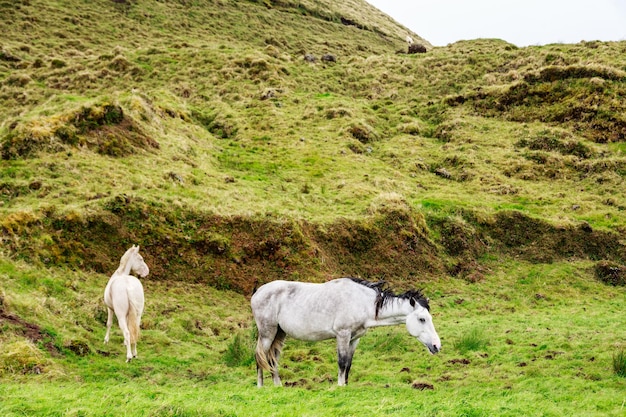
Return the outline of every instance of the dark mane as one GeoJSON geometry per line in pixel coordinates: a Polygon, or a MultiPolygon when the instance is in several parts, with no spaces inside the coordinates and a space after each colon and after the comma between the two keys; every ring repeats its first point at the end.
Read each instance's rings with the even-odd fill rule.
{"type": "Polygon", "coordinates": [[[429,301],[423,294],[421,290],[410,290],[400,294],[395,294],[392,290],[385,288],[386,284],[386,281],[372,282],[358,278],[349,278],[354,282],[372,289],[376,290],[376,299],[375,304],[376,308],[375,317],[377,318],[380,310],[387,304],[395,299],[409,300],[413,306],[417,303],[424,308],[425,308],[430,312],[429,301]]]}
{"type": "Polygon", "coordinates": [[[383,287],[386,285],[386,281],[372,282],[368,281],[364,279],[352,277],[350,277],[351,280],[359,284],[375,290],[378,292],[382,291],[383,287]]]}

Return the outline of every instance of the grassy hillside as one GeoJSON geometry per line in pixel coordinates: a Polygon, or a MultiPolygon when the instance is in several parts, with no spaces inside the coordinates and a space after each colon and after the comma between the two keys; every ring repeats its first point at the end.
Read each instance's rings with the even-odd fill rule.
{"type": "Polygon", "coordinates": [[[138,415],[291,415],[295,397],[303,415],[407,414],[414,411],[434,415],[621,415],[625,383],[611,363],[624,351],[623,285],[626,278],[626,196],[623,191],[626,168],[626,42],[598,42],[518,48],[502,40],[482,39],[435,47],[362,1],[116,0],[0,1],[0,380],[2,415],[97,415],[126,413],[138,415]],[[349,390],[334,389],[336,370],[333,343],[313,345],[288,340],[283,377],[293,389],[257,391],[250,349],[254,333],[247,299],[256,285],[275,279],[321,281],[343,275],[389,280],[394,288],[425,287],[445,350],[432,358],[399,327],[371,332],[358,347],[349,390]],[[138,243],[152,272],[144,282],[147,296],[139,361],[124,365],[119,330],[109,346],[103,346],[105,314],[100,297],[124,250],[138,243]],[[407,54],[406,34],[428,47],[425,54],[407,54]]]}

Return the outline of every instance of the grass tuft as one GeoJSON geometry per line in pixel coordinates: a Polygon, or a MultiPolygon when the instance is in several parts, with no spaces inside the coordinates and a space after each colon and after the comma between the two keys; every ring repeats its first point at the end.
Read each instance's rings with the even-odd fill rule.
{"type": "Polygon", "coordinates": [[[623,347],[613,354],[613,367],[614,373],[618,376],[622,377],[626,377],[626,351],[623,347]]]}
{"type": "Polygon", "coordinates": [[[23,340],[11,343],[4,346],[2,354],[0,356],[0,375],[7,374],[40,374],[46,372],[49,363],[40,350],[30,341],[23,340]]]}
{"type": "Polygon", "coordinates": [[[223,358],[226,365],[230,367],[235,367],[240,366],[245,367],[251,365],[255,360],[254,348],[256,339],[255,335],[256,331],[256,327],[250,334],[238,333],[234,336],[228,346],[223,358]]]}
{"type": "Polygon", "coordinates": [[[472,351],[476,351],[483,350],[488,346],[488,341],[482,330],[475,328],[462,335],[453,345],[456,350],[463,354],[472,351]]]}

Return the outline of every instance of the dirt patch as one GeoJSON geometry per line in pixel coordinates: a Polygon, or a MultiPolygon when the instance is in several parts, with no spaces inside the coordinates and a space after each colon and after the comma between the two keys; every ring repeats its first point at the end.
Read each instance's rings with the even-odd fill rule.
{"type": "Polygon", "coordinates": [[[540,219],[531,217],[517,211],[501,211],[488,221],[481,224],[481,232],[489,238],[499,248],[490,248],[533,262],[552,262],[558,259],[578,258],[583,259],[609,259],[620,260],[626,258],[626,245],[621,243],[622,237],[615,232],[594,230],[589,224],[583,222],[578,225],[555,225],[540,219]]]}
{"type": "Polygon", "coordinates": [[[434,390],[434,386],[433,385],[428,383],[414,381],[411,385],[413,389],[424,390],[434,390]]]}
{"type": "Polygon", "coordinates": [[[4,309],[0,309],[0,322],[5,323],[14,328],[15,333],[30,340],[34,343],[41,343],[52,356],[61,356],[60,352],[53,343],[49,334],[44,331],[37,325],[26,321],[14,314],[8,313],[4,309]]]}
{"type": "Polygon", "coordinates": [[[518,211],[504,211],[478,219],[466,212],[459,218],[427,222],[422,213],[407,209],[384,209],[359,219],[340,219],[330,224],[317,224],[304,221],[236,216],[225,217],[199,212],[174,213],[157,203],[123,195],[107,200],[100,212],[82,216],[45,213],[43,217],[13,216],[0,225],[6,251],[36,263],[49,266],[62,265],[110,275],[119,263],[119,258],[131,244],[139,244],[151,271],[149,280],[172,280],[202,283],[221,289],[230,289],[249,295],[263,283],[278,279],[320,282],[343,275],[374,280],[386,280],[399,288],[409,289],[447,274],[472,282],[480,281],[488,271],[477,259],[487,252],[537,262],[550,262],[560,259],[603,259],[621,263],[626,257],[626,246],[622,237],[614,232],[593,230],[589,224],[561,226],[528,216],[518,211]]]}
{"type": "Polygon", "coordinates": [[[480,256],[484,252],[485,248],[480,239],[480,237],[473,226],[459,217],[449,217],[437,223],[438,228],[441,234],[441,242],[447,253],[453,256],[468,255],[472,257],[480,256]]]}
{"type": "Polygon", "coordinates": [[[286,387],[296,387],[300,388],[311,389],[312,387],[311,382],[306,379],[302,378],[296,381],[286,381],[282,384],[286,387]]]}
{"type": "Polygon", "coordinates": [[[482,281],[485,275],[489,270],[474,259],[470,257],[465,256],[460,258],[453,264],[449,267],[447,269],[448,274],[455,277],[463,279],[468,282],[475,283],[482,281]]]}
{"type": "Polygon", "coordinates": [[[614,286],[626,286],[626,266],[613,262],[604,260],[597,263],[594,268],[595,275],[598,280],[607,284],[614,286]]]}
{"type": "Polygon", "coordinates": [[[447,362],[454,365],[456,364],[467,365],[471,363],[472,362],[468,359],[464,358],[459,358],[455,359],[452,359],[447,362]]]}
{"type": "Polygon", "coordinates": [[[412,281],[411,286],[445,272],[437,246],[429,239],[423,216],[418,213],[395,211],[377,213],[358,221],[341,219],[332,224],[322,225],[305,222],[236,216],[224,217],[195,212],[172,214],[164,207],[128,196],[117,196],[108,201],[100,213],[83,216],[64,216],[53,213],[29,222],[16,219],[10,228],[0,230],[8,236],[6,250],[41,264],[70,266],[110,275],[119,263],[119,257],[131,244],[138,243],[151,270],[149,280],[177,280],[205,283],[219,289],[232,289],[251,295],[255,287],[275,279],[320,281],[341,276],[356,276],[375,280],[412,281]],[[44,233],[54,237],[35,247],[32,242],[42,242],[38,237],[44,233]]]}
{"type": "Polygon", "coordinates": [[[86,356],[91,354],[91,349],[86,341],[80,340],[70,340],[64,344],[64,347],[78,356],[86,356]]]}

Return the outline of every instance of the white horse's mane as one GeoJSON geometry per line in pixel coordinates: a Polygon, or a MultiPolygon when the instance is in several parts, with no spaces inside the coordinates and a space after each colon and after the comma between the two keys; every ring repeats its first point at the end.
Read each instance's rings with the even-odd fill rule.
{"type": "Polygon", "coordinates": [[[121,258],[120,261],[119,268],[117,269],[125,269],[126,265],[130,259],[132,254],[133,254],[136,247],[134,244],[132,247],[127,250],[121,258]]]}

